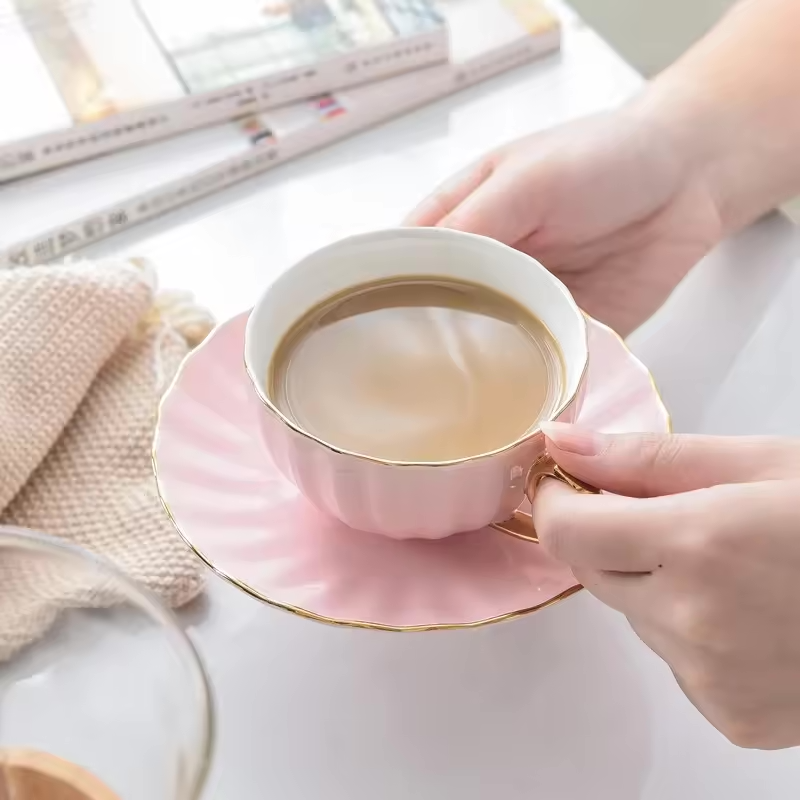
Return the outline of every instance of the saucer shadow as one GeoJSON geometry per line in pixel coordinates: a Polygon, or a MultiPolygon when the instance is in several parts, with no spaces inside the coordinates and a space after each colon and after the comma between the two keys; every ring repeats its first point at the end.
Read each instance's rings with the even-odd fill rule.
{"type": "Polygon", "coordinates": [[[211,666],[221,711],[220,750],[212,786],[219,796],[233,796],[268,779],[271,792],[285,800],[304,800],[323,796],[328,800],[486,800],[491,797],[506,800],[640,800],[650,765],[652,725],[643,682],[626,650],[637,645],[623,618],[603,607],[585,592],[530,617],[477,630],[398,634],[333,628],[294,618],[232,597],[230,587],[217,587],[225,596],[227,619],[237,616],[234,605],[247,617],[236,658],[220,655],[211,666]],[[262,739],[228,721],[245,718],[261,720],[262,739]]]}

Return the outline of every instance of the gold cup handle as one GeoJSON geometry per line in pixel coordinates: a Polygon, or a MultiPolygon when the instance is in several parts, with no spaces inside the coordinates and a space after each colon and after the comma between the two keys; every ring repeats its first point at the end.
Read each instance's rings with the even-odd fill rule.
{"type": "MultiPolygon", "coordinates": [[[[525,496],[533,503],[535,493],[541,481],[545,478],[555,478],[580,493],[600,494],[598,489],[577,479],[560,468],[545,451],[533,464],[526,475],[525,490],[525,496]]],[[[492,523],[490,527],[519,539],[538,544],[538,537],[535,531],[531,514],[517,510],[510,519],[497,523],[492,523]]]]}

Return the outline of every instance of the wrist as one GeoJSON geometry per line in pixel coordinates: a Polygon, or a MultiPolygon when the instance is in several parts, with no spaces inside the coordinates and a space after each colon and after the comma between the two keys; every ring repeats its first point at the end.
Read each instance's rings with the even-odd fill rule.
{"type": "Polygon", "coordinates": [[[647,87],[631,104],[631,112],[638,116],[651,131],[654,138],[661,140],[669,150],[685,185],[693,184],[701,189],[718,216],[723,234],[731,233],[743,224],[737,198],[727,176],[727,164],[736,157],[730,153],[736,148],[735,136],[729,129],[726,133],[719,124],[724,115],[716,112],[711,103],[692,89],[675,84],[667,74],[650,83],[647,87]]]}
{"type": "Polygon", "coordinates": [[[652,82],[633,105],[655,127],[667,135],[686,169],[687,179],[703,184],[715,204],[725,234],[737,230],[800,192],[800,107],[796,79],[800,48],[800,4],[795,0],[746,0],[736,5],[718,28],[652,82]]]}

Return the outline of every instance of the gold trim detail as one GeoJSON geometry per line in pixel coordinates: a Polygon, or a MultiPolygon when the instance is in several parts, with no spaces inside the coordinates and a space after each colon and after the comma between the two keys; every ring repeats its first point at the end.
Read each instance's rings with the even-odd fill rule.
{"type": "MultiPolygon", "coordinates": [[[[442,623],[423,625],[396,626],[358,620],[349,620],[327,617],[303,608],[270,598],[216,566],[183,532],[175,519],[163,493],[159,473],[156,449],[160,428],[163,405],[181,378],[188,360],[209,344],[224,326],[232,322],[237,316],[218,325],[197,348],[184,358],[169,386],[162,396],[157,407],[154,436],[151,451],[151,458],[158,497],[172,525],[192,552],[217,575],[252,597],[273,607],[307,619],[339,627],[343,627],[394,632],[419,632],[478,628],[522,617],[551,606],[575,594],[584,588],[581,584],[572,585],[560,593],[539,604],[493,617],[466,623],[442,623]]],[[[650,371],[642,365],[648,374],[656,397],[667,420],[667,432],[672,433],[672,421],[650,371]]],[[[613,334],[625,350],[638,364],[642,363],[630,350],[620,335],[607,326],[584,314],[587,319],[613,334]]]]}
{"type": "Polygon", "coordinates": [[[590,320],[599,327],[603,329],[613,336],[630,356],[639,364],[640,364],[647,374],[653,391],[657,398],[665,417],[667,424],[667,433],[670,434],[674,433],[672,419],[654,378],[650,371],[636,355],[632,352],[623,338],[619,333],[607,325],[583,312],[585,317],[590,320]]]}
{"type": "MultiPolygon", "coordinates": [[[[563,483],[578,493],[599,494],[600,490],[574,477],[564,470],[545,452],[539,456],[529,469],[526,479],[525,497],[533,504],[535,495],[539,485],[544,478],[553,478],[563,483]]],[[[518,509],[510,519],[497,523],[491,523],[489,527],[518,539],[533,543],[539,543],[539,538],[534,526],[532,515],[518,509]]]]}

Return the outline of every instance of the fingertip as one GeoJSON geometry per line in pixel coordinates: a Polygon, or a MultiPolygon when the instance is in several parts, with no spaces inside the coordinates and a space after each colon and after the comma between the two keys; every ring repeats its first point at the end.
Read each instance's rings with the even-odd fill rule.
{"type": "Polygon", "coordinates": [[[468,197],[484,183],[492,174],[492,163],[490,159],[484,159],[472,164],[449,178],[418,204],[403,222],[403,226],[430,227],[455,227],[445,223],[446,218],[468,197]]]}
{"type": "Polygon", "coordinates": [[[535,529],[540,543],[551,557],[559,558],[561,537],[567,521],[568,512],[565,517],[564,502],[568,503],[575,492],[561,481],[553,478],[543,478],[536,489],[532,505],[532,515],[535,529]]]}
{"type": "Polygon", "coordinates": [[[534,502],[547,498],[551,500],[560,496],[574,495],[575,491],[559,479],[548,475],[541,479],[535,491],[534,502]]]}
{"type": "Polygon", "coordinates": [[[574,424],[555,421],[544,421],[539,424],[546,437],[548,447],[561,452],[581,456],[595,456],[601,454],[608,447],[609,438],[595,431],[584,428],[574,424]]]}
{"type": "Polygon", "coordinates": [[[434,196],[425,199],[402,220],[401,227],[433,227],[437,225],[441,219],[444,213],[440,201],[434,196]]]}
{"type": "Polygon", "coordinates": [[[605,485],[606,477],[606,472],[603,461],[594,457],[580,454],[563,448],[545,436],[545,452],[555,463],[562,470],[580,483],[606,491],[610,486],[605,485]]]}
{"type": "Polygon", "coordinates": [[[436,223],[437,227],[458,231],[476,234],[504,242],[503,231],[491,220],[491,212],[485,208],[482,197],[472,195],[459,206],[445,216],[436,223]]]}
{"type": "Polygon", "coordinates": [[[474,233],[478,233],[474,226],[469,224],[469,221],[465,221],[461,219],[461,215],[456,212],[445,216],[436,223],[436,227],[446,228],[450,230],[474,233]]]}

